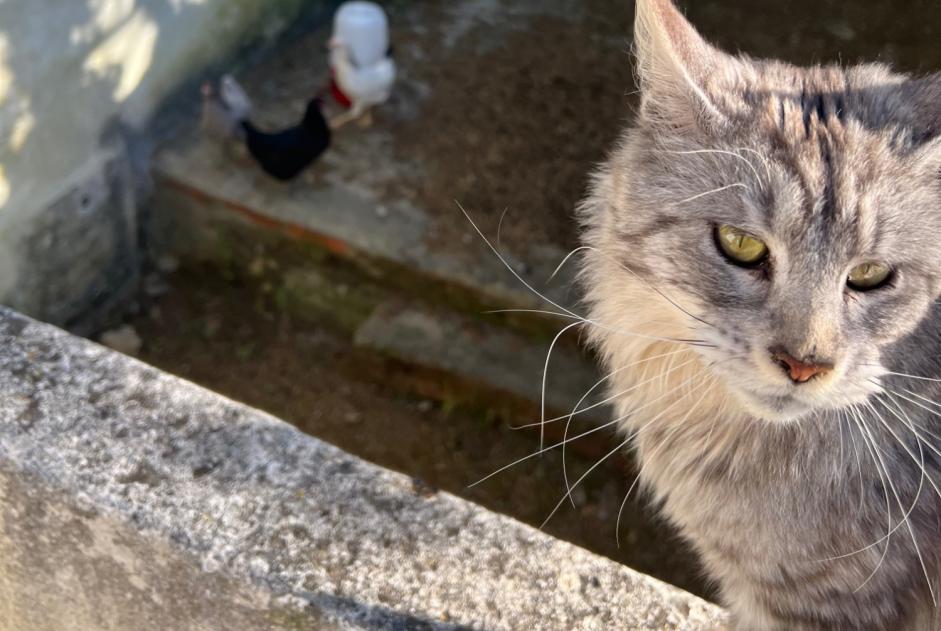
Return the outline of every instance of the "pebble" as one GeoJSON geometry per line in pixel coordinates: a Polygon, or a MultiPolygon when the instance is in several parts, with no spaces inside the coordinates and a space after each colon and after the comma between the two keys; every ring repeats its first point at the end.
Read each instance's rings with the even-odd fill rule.
{"type": "Polygon", "coordinates": [[[827,26],[827,30],[836,37],[844,41],[850,41],[856,38],[856,32],[852,27],[845,23],[832,23],[827,26]]]}
{"type": "Polygon", "coordinates": [[[255,277],[259,277],[263,275],[265,271],[265,260],[262,256],[257,256],[248,264],[248,270],[249,274],[255,277]]]}
{"type": "Polygon", "coordinates": [[[156,298],[165,294],[169,291],[169,286],[158,274],[151,274],[146,277],[144,284],[144,290],[147,295],[152,298],[156,298]]]}
{"type": "Polygon", "coordinates": [[[569,571],[563,571],[560,575],[558,581],[558,587],[561,591],[569,593],[576,593],[582,590],[583,583],[582,578],[577,572],[569,571]]]}
{"type": "Polygon", "coordinates": [[[586,503],[587,499],[587,494],[584,488],[580,486],[573,488],[571,496],[576,505],[582,505],[586,503]]]}
{"type": "Polygon", "coordinates": [[[129,356],[139,356],[142,346],[142,340],[132,325],[123,325],[122,326],[112,329],[101,334],[99,338],[100,343],[114,350],[129,356]]]}
{"type": "Polygon", "coordinates": [[[221,328],[221,322],[219,319],[210,317],[206,321],[203,328],[203,333],[207,338],[211,338],[215,336],[221,328]]]}
{"type": "Polygon", "coordinates": [[[157,270],[164,274],[171,274],[179,269],[179,260],[173,256],[167,255],[162,255],[156,261],[156,266],[157,270]]]}
{"type": "Polygon", "coordinates": [[[270,563],[265,559],[261,557],[255,557],[249,561],[249,568],[252,575],[256,577],[266,577],[270,572],[270,563]]]}

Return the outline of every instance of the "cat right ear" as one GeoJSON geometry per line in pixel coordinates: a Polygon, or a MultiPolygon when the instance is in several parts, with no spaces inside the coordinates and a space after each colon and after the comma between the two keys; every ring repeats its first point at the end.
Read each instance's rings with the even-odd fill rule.
{"type": "Polygon", "coordinates": [[[709,93],[710,78],[718,71],[731,70],[737,63],[735,59],[712,46],[705,41],[674,5],[671,0],[637,0],[636,7],[634,48],[637,61],[637,73],[642,96],[641,116],[650,123],[680,129],[717,127],[726,119],[709,93]]]}

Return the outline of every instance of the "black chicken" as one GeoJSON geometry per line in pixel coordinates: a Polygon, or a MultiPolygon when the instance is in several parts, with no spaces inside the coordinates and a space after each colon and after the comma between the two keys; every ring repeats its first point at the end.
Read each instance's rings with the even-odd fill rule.
{"type": "Polygon", "coordinates": [[[208,83],[203,85],[203,124],[227,135],[233,135],[243,140],[249,153],[264,171],[275,178],[284,181],[291,180],[312,163],[329,147],[331,139],[330,128],[321,110],[321,102],[318,97],[308,103],[302,120],[296,126],[276,132],[267,132],[261,130],[250,121],[251,104],[246,93],[231,76],[225,75],[219,85],[218,95],[208,83]]]}
{"type": "Polygon", "coordinates": [[[314,99],[308,104],[303,118],[298,125],[278,132],[268,133],[260,130],[249,120],[241,121],[241,128],[244,132],[246,145],[249,152],[265,172],[280,180],[287,181],[292,179],[317,159],[330,146],[331,132],[326,120],[322,113],[320,99],[314,99]]]}

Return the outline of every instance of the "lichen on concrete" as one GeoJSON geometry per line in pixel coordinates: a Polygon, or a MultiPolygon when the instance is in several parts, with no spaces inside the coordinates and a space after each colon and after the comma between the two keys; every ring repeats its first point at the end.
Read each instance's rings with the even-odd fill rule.
{"type": "Polygon", "coordinates": [[[134,628],[485,629],[705,629],[721,625],[725,614],[702,600],[452,496],[427,489],[410,478],[365,463],[265,415],[101,347],[3,309],[0,313],[0,475],[4,495],[0,535],[4,629],[127,628],[128,612],[140,608],[146,622],[134,628]],[[65,609],[76,623],[59,626],[51,612],[65,609]],[[184,613],[192,613],[192,625],[179,624],[184,613]]]}

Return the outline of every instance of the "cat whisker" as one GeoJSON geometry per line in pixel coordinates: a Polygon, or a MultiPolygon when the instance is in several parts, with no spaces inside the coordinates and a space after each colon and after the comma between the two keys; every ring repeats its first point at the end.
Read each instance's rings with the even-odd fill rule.
{"type": "MultiPolygon", "coordinates": [[[[940,403],[918,394],[906,388],[904,391],[912,396],[925,402],[933,407],[941,408],[941,403],[940,403]]],[[[897,394],[897,392],[891,391],[897,394]]]]}
{"type": "Polygon", "coordinates": [[[553,307],[570,316],[579,318],[581,317],[547,297],[533,287],[514,269],[500,252],[483,233],[460,202],[454,200],[457,206],[478,235],[503,265],[524,287],[537,297],[553,307]]]}
{"type": "MultiPolygon", "coordinates": [[[[933,603],[937,606],[937,602],[934,591],[922,553],[918,544],[914,529],[907,515],[903,515],[902,522],[906,525],[925,578],[930,595],[933,603]]],[[[886,473],[886,480],[899,508],[900,512],[904,512],[901,499],[894,483],[888,473],[888,468],[876,446],[875,453],[881,464],[883,469],[886,473]]],[[[867,433],[875,448],[876,443],[875,439],[862,417],[861,419],[862,427],[867,433]]],[[[884,424],[881,415],[877,415],[884,424]]],[[[858,592],[863,586],[861,585],[856,591],[858,592]]],[[[888,549],[888,541],[885,548],[888,549]]]]}
{"type": "MultiPolygon", "coordinates": [[[[667,392],[622,416],[618,417],[617,421],[622,421],[669,396],[673,392],[667,392]]],[[[564,443],[561,454],[563,475],[564,482],[570,499],[571,499],[571,488],[569,484],[566,460],[566,451],[564,443]]],[[[661,373],[613,396],[612,398],[619,398],[663,376],[661,373]]],[[[702,369],[677,387],[681,388],[702,374],[707,369],[702,369]]],[[[563,435],[563,443],[569,432],[573,412],[566,423],[563,435]]],[[[667,372],[672,372],[693,362],[696,359],[691,359],[678,367],[669,369],[667,372]]]]}
{"type": "Polygon", "coordinates": [[[884,538],[885,544],[880,558],[875,567],[870,574],[853,592],[858,593],[877,573],[881,567],[886,557],[891,540],[891,535],[898,529],[892,527],[891,503],[888,494],[888,488],[885,477],[879,462],[876,458],[876,453],[874,450],[874,446],[863,429],[863,422],[861,414],[856,405],[852,405],[849,411],[859,431],[865,447],[869,453],[881,481],[886,503],[887,533],[884,538]]]}
{"type": "Polygon", "coordinates": [[[844,439],[843,420],[842,415],[837,413],[836,415],[839,431],[839,440],[840,468],[841,473],[844,469],[844,439]]]}
{"type": "Polygon", "coordinates": [[[566,332],[575,327],[583,325],[583,321],[578,321],[563,327],[553,339],[546,354],[546,360],[542,372],[542,390],[540,394],[539,429],[539,447],[541,450],[545,443],[546,407],[546,387],[549,376],[549,361],[552,357],[552,352],[559,340],[566,332]]]}
{"type": "MultiPolygon", "coordinates": [[[[889,399],[895,406],[901,416],[894,410],[888,406],[886,402],[877,397],[875,400],[888,410],[897,419],[906,427],[911,431],[919,447],[920,457],[920,461],[915,462],[919,464],[923,478],[927,478],[928,482],[934,489],[940,500],[941,498],[941,491],[927,472],[925,467],[924,452],[924,446],[931,448],[921,437],[911,420],[900,405],[888,394],[889,399]]],[[[880,418],[880,420],[907,454],[914,459],[914,455],[905,444],[884,420],[880,418]]],[[[867,405],[872,409],[872,404],[867,401],[867,405]]]]}
{"type": "Polygon", "coordinates": [[[758,171],[752,162],[740,154],[732,151],[713,149],[701,149],[699,150],[678,151],[674,150],[659,150],[665,153],[679,155],[715,154],[723,155],[727,155],[738,159],[745,163],[753,172],[758,183],[761,188],[766,187],[758,171]]]}
{"type": "Polygon", "coordinates": [[[674,371],[673,364],[677,356],[671,356],[667,362],[666,369],[659,374],[659,385],[662,390],[665,386],[665,381],[668,375],[674,371]]]}
{"type": "Polygon", "coordinates": [[[759,152],[753,149],[745,147],[740,147],[735,149],[737,151],[742,151],[749,152],[753,154],[758,158],[762,165],[770,183],[772,177],[769,165],[768,159],[763,155],[759,152]]]}
{"type": "Polygon", "coordinates": [[[559,313],[547,310],[531,309],[501,309],[483,312],[487,314],[522,313],[528,313],[548,315],[565,319],[571,319],[578,320],[582,323],[590,326],[594,326],[611,333],[633,337],[638,337],[658,341],[671,342],[707,348],[716,348],[716,345],[703,340],[692,338],[688,339],[664,337],[645,334],[623,329],[611,327],[607,325],[572,314],[559,313]]]}
{"type": "MultiPolygon", "coordinates": [[[[911,403],[916,406],[928,412],[933,415],[941,417],[941,412],[928,407],[923,404],[900,393],[894,390],[884,389],[888,394],[893,395],[911,403]]],[[[922,426],[916,424],[922,431],[941,441],[941,437],[940,437],[922,426]]],[[[926,443],[927,446],[938,455],[941,456],[941,452],[930,443],[926,443]]]]}
{"type": "MultiPolygon", "coordinates": [[[[545,420],[546,424],[569,419],[611,402],[636,388],[658,378],[656,376],[639,384],[634,385],[630,389],[619,392],[589,406],[579,409],[581,404],[591,393],[616,374],[632,367],[657,359],[676,354],[688,352],[688,349],[679,349],[671,352],[657,355],[619,368],[613,371],[594,384],[582,397],[573,409],[572,413],[545,420]]],[[[510,429],[521,430],[539,426],[543,422],[538,421],[528,424],[513,426],[510,429]]],[[[684,366],[696,360],[692,359],[682,365],[684,366]]]]}
{"type": "MultiPolygon", "coordinates": [[[[671,436],[679,429],[680,429],[689,417],[702,402],[714,389],[715,378],[712,379],[713,386],[707,389],[696,403],[688,410],[686,414],[668,433],[662,440],[660,444],[651,452],[651,456],[656,454],[668,441],[671,436]]],[[[616,526],[615,530],[617,547],[620,548],[620,527],[623,511],[632,492],[638,483],[644,468],[641,467],[625,495],[620,505],[616,520],[616,526]]],[[[715,420],[712,427],[712,430],[715,426],[715,420]]],[[[637,432],[639,434],[642,429],[637,432]]]]}
{"type": "MultiPolygon", "coordinates": [[[[910,424],[909,428],[919,441],[932,452],[941,458],[941,451],[928,440],[924,437],[927,435],[937,440],[941,440],[939,436],[923,426],[910,419],[910,424]]],[[[923,406],[916,401],[909,399],[899,393],[892,391],[886,391],[890,397],[895,396],[907,401],[935,415],[941,416],[939,413],[923,406]]]]}
{"type": "MultiPolygon", "coordinates": [[[[913,375],[905,373],[886,371],[884,374],[923,381],[941,383],[941,379],[925,377],[921,376],[913,375]]],[[[875,364],[861,364],[859,365],[870,367],[883,368],[879,365],[875,364]]]]}
{"type": "MultiPolygon", "coordinates": [[[[922,489],[925,476],[941,500],[941,493],[933,480],[926,470],[925,465],[923,447],[926,443],[923,442],[914,428],[909,425],[907,425],[912,431],[919,446],[919,451],[921,455],[920,465],[922,473],[922,478],[919,485],[914,502],[917,503],[918,498],[922,489]]],[[[938,603],[929,575],[924,559],[922,557],[916,541],[913,528],[909,524],[909,530],[919,558],[925,578],[928,589],[932,599],[932,603],[937,607],[938,603]]],[[[898,404],[890,394],[889,398],[896,406],[907,420],[909,416],[905,413],[903,408],[898,404]]],[[[901,440],[896,437],[903,449],[914,459],[914,457],[901,440]]],[[[897,415],[883,402],[884,406],[905,424],[907,424],[897,415]]],[[[889,430],[895,438],[895,433],[889,430]]]]}
{"type": "Polygon", "coordinates": [[[509,209],[508,205],[504,209],[499,219],[497,228],[496,237],[497,248],[501,248],[501,238],[502,226],[509,209]]]}
{"type": "Polygon", "coordinates": [[[581,246],[574,249],[567,254],[554,270],[548,278],[546,282],[548,283],[552,281],[560,271],[561,271],[571,258],[573,256],[579,252],[590,249],[592,249],[592,246],[581,246]]]}
{"type": "Polygon", "coordinates": [[[592,251],[601,256],[607,257],[620,267],[629,273],[635,278],[643,283],[650,289],[656,293],[681,312],[691,318],[711,328],[716,328],[713,324],[691,313],[682,307],[665,293],[654,286],[621,261],[592,246],[585,246],[585,249],[592,251]]]}
{"type": "MultiPolygon", "coordinates": [[[[568,316],[565,314],[555,314],[564,317],[570,317],[576,320],[576,321],[564,327],[553,339],[548,349],[544,365],[542,379],[540,401],[540,450],[544,445],[545,430],[546,418],[546,397],[549,363],[555,346],[560,338],[568,331],[583,324],[588,323],[586,319],[576,315],[568,316]]],[[[699,341],[687,340],[683,340],[682,342],[693,345],[699,341]]]]}
{"type": "MultiPolygon", "coordinates": [[[[626,419],[629,415],[657,402],[659,398],[633,410],[627,414],[620,416],[586,431],[573,437],[538,450],[500,468],[490,474],[471,484],[466,488],[472,488],[477,486],[497,475],[521,463],[560,447],[612,426],[626,419]]],[[[679,386],[680,388],[691,381],[703,371],[701,371],[688,379],[679,386]]]]}
{"type": "MultiPolygon", "coordinates": [[[[535,452],[521,458],[497,470],[483,478],[467,486],[467,488],[472,488],[479,485],[489,479],[519,464],[535,457],[540,456],[550,451],[600,431],[606,428],[621,422],[631,414],[659,400],[659,398],[627,414],[620,416],[601,425],[597,426],[574,437],[566,439],[558,443],[542,448],[535,452]]],[[[695,376],[688,380],[692,380],[695,376]]]]}
{"type": "MultiPolygon", "coordinates": [[[[932,444],[925,438],[928,437],[937,441],[941,441],[941,436],[933,432],[925,426],[912,421],[912,425],[920,431],[920,435],[928,447],[937,454],[941,455],[932,444]]],[[[897,393],[896,396],[900,396],[897,393]]]]}
{"type": "MultiPolygon", "coordinates": [[[[550,345],[544,365],[541,393],[540,449],[544,448],[544,429],[545,423],[546,389],[548,373],[548,365],[555,345],[560,337],[567,331],[579,325],[586,324],[603,328],[612,332],[657,340],[686,344],[691,346],[716,347],[702,340],[690,339],[665,338],[620,330],[589,320],[547,299],[530,287],[503,259],[498,252],[487,240],[470,218],[465,210],[458,204],[462,211],[480,235],[509,270],[529,289],[563,312],[563,313],[534,309],[517,309],[495,310],[486,313],[518,313],[522,312],[535,313],[576,320],[577,321],[563,328],[555,337],[550,345]]],[[[670,301],[676,307],[682,309],[670,301]]]]}
{"type": "MultiPolygon", "coordinates": [[[[581,405],[591,394],[596,388],[619,372],[620,372],[633,364],[630,364],[613,371],[597,382],[587,390],[577,402],[568,416],[563,434],[563,443],[567,438],[571,422],[575,415],[582,412],[579,409],[581,405]]],[[[563,479],[567,490],[569,490],[568,478],[566,464],[565,447],[563,444],[561,457],[562,459],[563,479]]],[[[613,395],[604,400],[586,408],[585,411],[597,406],[609,402],[618,396],[613,395]]],[[[573,508],[575,508],[574,498],[570,495],[569,498],[572,504],[573,508]]],[[[669,354],[674,354],[683,351],[681,350],[669,354]]]]}
{"type": "Polygon", "coordinates": [[[663,416],[692,392],[697,390],[702,386],[699,386],[686,393],[668,406],[639,429],[630,435],[611,451],[601,458],[576,480],[576,481],[566,492],[540,526],[540,530],[547,524],[565,502],[571,495],[575,488],[596,469],[609,458],[623,449],[645,428],[663,416]]]}
{"type": "Polygon", "coordinates": [[[858,472],[858,476],[860,488],[857,515],[861,514],[863,506],[863,501],[865,493],[864,488],[864,482],[860,456],[852,425],[847,412],[844,410],[839,410],[839,416],[846,420],[848,432],[853,446],[858,472]]]}
{"type": "Polygon", "coordinates": [[[565,494],[552,510],[539,527],[540,530],[544,528],[566,500],[570,498],[573,490],[591,473],[599,466],[606,461],[612,456],[624,449],[631,441],[634,437],[630,436],[628,437],[600,459],[593,465],[580,477],[576,480],[575,484],[568,488],[565,494]]]}
{"type": "Polygon", "coordinates": [[[726,191],[735,188],[741,188],[746,190],[749,188],[743,183],[740,182],[727,185],[708,191],[701,193],[677,202],[677,205],[682,205],[702,198],[711,195],[726,191]]]}
{"type": "MultiPolygon", "coordinates": [[[[497,475],[513,467],[526,461],[546,453],[562,446],[564,442],[559,442],[522,457],[500,468],[477,481],[467,486],[467,488],[473,488],[479,485],[497,475]]],[[[614,419],[566,440],[572,442],[598,432],[619,422],[621,419],[614,419]]]]}
{"type": "Polygon", "coordinates": [[[554,338],[551,343],[547,352],[543,370],[542,380],[540,410],[540,450],[544,445],[546,400],[546,391],[548,372],[550,359],[555,346],[559,339],[569,330],[575,327],[582,325],[582,322],[575,322],[564,327],[554,338]]]}
{"type": "Polygon", "coordinates": [[[876,400],[906,426],[912,429],[919,446],[919,456],[917,459],[908,447],[885,420],[867,400],[866,404],[883,426],[893,437],[893,438],[919,467],[921,472],[921,476],[915,498],[909,510],[906,512],[905,517],[909,516],[915,507],[922,491],[925,479],[927,479],[929,483],[934,489],[936,493],[941,499],[941,493],[934,481],[927,473],[925,466],[923,444],[914,430],[881,399],[877,398],[876,400]]]}

